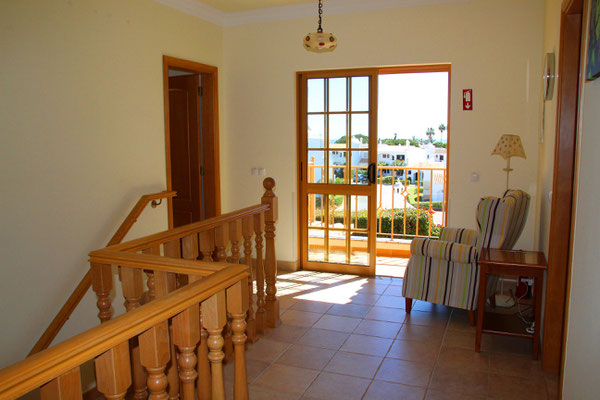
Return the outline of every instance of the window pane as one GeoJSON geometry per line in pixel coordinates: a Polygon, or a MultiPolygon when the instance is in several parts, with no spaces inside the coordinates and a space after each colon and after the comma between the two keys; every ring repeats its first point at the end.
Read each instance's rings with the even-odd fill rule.
{"type": "Polygon", "coordinates": [[[342,229],[346,228],[347,224],[345,209],[346,211],[346,203],[345,205],[346,196],[342,195],[329,195],[329,227],[333,228],[342,229]]]}
{"type": "Polygon", "coordinates": [[[350,251],[350,264],[355,265],[361,265],[368,266],[369,264],[368,238],[367,233],[351,232],[350,251]]]}
{"type": "Polygon", "coordinates": [[[351,114],[351,147],[356,148],[365,148],[369,146],[369,114],[351,114]]]}
{"type": "Polygon", "coordinates": [[[350,178],[351,184],[359,184],[364,185],[368,184],[368,150],[357,150],[351,152],[351,174],[350,178]]]}
{"type": "Polygon", "coordinates": [[[308,151],[307,179],[308,183],[325,183],[324,180],[325,175],[324,172],[324,159],[325,151],[308,151]]]}
{"type": "Polygon", "coordinates": [[[308,142],[307,144],[308,148],[324,148],[324,128],[325,130],[324,121],[324,115],[320,114],[321,115],[307,115],[307,134],[308,142]]]}
{"type": "Polygon", "coordinates": [[[346,231],[329,231],[329,254],[328,261],[334,263],[347,263],[347,235],[346,231]]]}
{"type": "Polygon", "coordinates": [[[312,228],[315,227],[325,227],[324,218],[326,213],[325,208],[325,204],[323,201],[325,195],[319,194],[308,194],[308,226],[312,228]]]}
{"type": "Polygon", "coordinates": [[[351,111],[369,111],[369,77],[352,77],[351,80],[351,111]]]}
{"type": "Polygon", "coordinates": [[[325,230],[309,229],[308,232],[308,261],[325,261],[325,257],[324,238],[325,230]]]}
{"type": "Polygon", "coordinates": [[[328,132],[329,136],[328,141],[330,148],[337,144],[342,144],[342,147],[346,147],[347,123],[347,116],[343,114],[337,114],[333,115],[329,115],[329,128],[328,132]]]}
{"type": "Polygon", "coordinates": [[[348,180],[346,168],[347,163],[348,151],[344,149],[334,151],[329,151],[329,184],[347,184],[348,180]]]}
{"type": "Polygon", "coordinates": [[[346,84],[347,78],[329,78],[329,112],[347,111],[346,90],[346,84]]]}
{"type": "Polygon", "coordinates": [[[324,112],[324,79],[307,79],[307,112],[324,112]]]}

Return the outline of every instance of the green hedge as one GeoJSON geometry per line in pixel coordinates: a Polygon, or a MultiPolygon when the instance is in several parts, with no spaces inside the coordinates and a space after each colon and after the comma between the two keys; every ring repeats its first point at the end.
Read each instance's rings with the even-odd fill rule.
{"type": "MultiPolygon", "coordinates": [[[[394,235],[402,233],[404,229],[404,209],[396,209],[392,210],[385,210],[381,215],[381,231],[378,233],[391,233],[392,212],[394,216],[394,235]]],[[[417,209],[406,209],[406,234],[412,235],[416,234],[417,209]]],[[[419,235],[428,235],[429,225],[429,213],[422,211],[418,216],[419,224],[419,235]]],[[[357,228],[367,229],[367,211],[363,210],[358,212],[357,228]]],[[[441,226],[437,226],[432,223],[431,232],[431,236],[439,237],[441,226]]],[[[334,223],[343,223],[343,211],[339,211],[334,214],[334,223]]],[[[356,217],[356,212],[352,212],[351,216],[353,223],[356,217]]],[[[317,211],[316,220],[322,219],[317,211]]],[[[376,226],[379,232],[379,220],[376,226]]]]}

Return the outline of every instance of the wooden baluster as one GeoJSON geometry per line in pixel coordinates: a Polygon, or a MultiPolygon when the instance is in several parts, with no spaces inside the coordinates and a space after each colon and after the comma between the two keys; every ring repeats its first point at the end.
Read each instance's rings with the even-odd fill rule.
{"type": "Polygon", "coordinates": [[[239,242],[242,236],[242,222],[239,218],[229,223],[229,239],[232,243],[231,250],[231,263],[236,264],[240,263],[240,251],[239,242]]]}
{"type": "Polygon", "coordinates": [[[82,393],[80,373],[79,367],[78,367],[56,378],[40,387],[40,392],[41,400],[78,400],[82,398],[82,393]]]}
{"type": "MultiPolygon", "coordinates": [[[[147,300],[150,301],[154,300],[156,297],[154,278],[154,272],[151,270],[145,270],[145,272],[147,279],[146,283],[148,288],[147,296],[147,300]]],[[[142,254],[160,255],[160,247],[158,244],[147,249],[142,250],[142,254]]]]}
{"type": "Polygon", "coordinates": [[[185,259],[196,260],[199,254],[198,245],[198,238],[197,234],[193,234],[185,237],[181,239],[182,253],[182,257],[185,259]]]}
{"type": "Polygon", "coordinates": [[[245,318],[248,307],[248,297],[247,293],[248,287],[246,278],[227,289],[227,309],[233,318],[231,325],[233,332],[233,342],[235,346],[234,383],[234,400],[248,400],[248,387],[246,366],[245,353],[245,347],[246,337],[245,333],[246,325],[245,318]]]}
{"type": "MultiPolygon", "coordinates": [[[[166,366],[167,370],[166,375],[168,379],[169,392],[168,393],[168,398],[173,399],[178,398],[179,388],[179,380],[176,361],[176,355],[174,347],[171,343],[168,347],[170,354],[169,359],[172,361],[166,366]]],[[[176,285],[175,274],[162,271],[154,271],[155,279],[155,285],[156,297],[160,298],[165,296],[176,289],[176,285]]],[[[170,251],[174,251],[175,249],[179,252],[178,244],[177,247],[171,247],[165,246],[165,256],[170,251]]]]}
{"type": "Polygon", "coordinates": [[[264,282],[263,244],[264,218],[264,214],[262,213],[254,215],[255,246],[256,252],[256,272],[257,302],[256,319],[257,333],[261,334],[265,332],[265,305],[264,282]]]}
{"type": "Polygon", "coordinates": [[[279,302],[276,296],[276,286],[277,264],[275,250],[275,223],[278,218],[278,199],[275,195],[272,190],[275,186],[275,181],[271,178],[267,178],[263,181],[263,185],[266,190],[261,200],[261,203],[270,205],[270,209],[265,212],[265,233],[266,245],[265,264],[266,286],[266,322],[269,327],[274,327],[278,326],[280,322],[279,309],[279,302]]]}
{"type": "MultiPolygon", "coordinates": [[[[220,262],[225,262],[227,258],[227,255],[225,251],[228,241],[228,224],[219,226],[214,229],[215,235],[215,243],[216,251],[214,252],[215,256],[215,261],[220,262]]],[[[229,362],[233,360],[233,345],[229,318],[223,332],[224,344],[225,362],[229,362]]]]}
{"type": "Polygon", "coordinates": [[[101,322],[106,322],[112,317],[111,302],[109,296],[113,285],[112,266],[105,264],[91,263],[92,281],[92,287],[97,296],[97,307],[99,310],[98,316],[101,322]]]}
{"type": "MultiPolygon", "coordinates": [[[[164,243],[164,253],[165,257],[178,258],[182,258],[181,248],[181,244],[179,239],[177,239],[164,243]]],[[[181,287],[187,284],[187,275],[183,274],[170,274],[170,279],[173,279],[175,283],[175,288],[181,287]]]]}
{"type": "MultiPolygon", "coordinates": [[[[175,345],[172,339],[171,339],[169,348],[170,350],[170,361],[167,366],[168,394],[168,398],[171,400],[177,400],[179,396],[180,392],[180,383],[178,369],[178,356],[175,345]]],[[[174,331],[173,326],[171,322],[169,324],[169,336],[173,339],[174,331]]]]}
{"type": "Polygon", "coordinates": [[[215,239],[214,228],[209,230],[199,232],[199,247],[203,257],[202,260],[208,262],[213,262],[213,253],[215,246],[214,237],[215,239]]]}
{"type": "Polygon", "coordinates": [[[126,341],[107,351],[95,359],[96,381],[98,391],[104,395],[106,399],[117,400],[124,399],[128,388],[131,384],[131,379],[129,351],[129,341],[126,341]]]}
{"type": "Polygon", "coordinates": [[[252,273],[253,269],[252,254],[252,241],[251,239],[254,232],[254,225],[253,216],[249,216],[242,219],[242,234],[244,238],[244,262],[249,268],[250,276],[248,280],[248,289],[249,303],[247,321],[247,329],[246,333],[248,342],[253,343],[257,341],[257,332],[254,308],[253,305],[253,284],[252,273]]]}
{"type": "Polygon", "coordinates": [[[225,250],[228,242],[228,224],[218,226],[214,229],[215,235],[215,239],[216,253],[215,260],[218,262],[225,262],[227,257],[225,250]]]}
{"type": "Polygon", "coordinates": [[[212,387],[212,400],[225,400],[222,364],[224,354],[222,350],[224,342],[221,333],[226,321],[226,301],[225,292],[221,291],[210,297],[201,304],[203,325],[206,329],[209,336],[207,342],[209,350],[208,358],[211,363],[212,387]]]}
{"type": "MultiPolygon", "coordinates": [[[[202,317],[201,318],[201,330],[200,334],[201,338],[197,350],[198,367],[197,394],[199,400],[212,400],[212,388],[210,366],[208,355],[209,354],[207,340],[208,342],[208,334],[202,322],[202,317]]],[[[200,311],[200,315],[202,316],[202,310],[200,311]]]]}
{"type": "Polygon", "coordinates": [[[195,382],[198,376],[196,370],[197,358],[195,352],[196,347],[200,339],[200,314],[199,306],[196,304],[172,318],[173,332],[173,340],[179,352],[177,360],[179,367],[179,376],[181,388],[181,392],[183,400],[195,400],[195,382]]]}
{"type": "Polygon", "coordinates": [[[149,400],[164,400],[168,399],[168,395],[166,391],[168,384],[167,376],[165,374],[165,369],[170,359],[170,352],[168,326],[168,321],[163,321],[139,335],[140,354],[141,364],[145,367],[148,374],[147,386],[150,393],[149,400]]]}
{"type": "MultiPolygon", "coordinates": [[[[127,311],[130,311],[139,307],[141,298],[143,294],[143,283],[142,272],[140,269],[125,267],[120,267],[123,294],[126,300],[124,304],[127,311]]],[[[130,340],[131,362],[131,367],[133,378],[134,399],[138,400],[142,400],[147,397],[146,384],[147,377],[139,358],[139,345],[136,337],[130,340]]]]}

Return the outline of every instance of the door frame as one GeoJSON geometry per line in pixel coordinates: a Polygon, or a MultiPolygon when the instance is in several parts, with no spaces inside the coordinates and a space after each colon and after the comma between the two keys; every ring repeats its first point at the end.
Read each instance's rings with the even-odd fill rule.
{"type": "MultiPolygon", "coordinates": [[[[447,140],[447,153],[445,182],[446,190],[444,202],[445,221],[447,225],[449,205],[450,140],[451,122],[451,93],[452,63],[433,63],[427,64],[356,68],[346,68],[327,70],[296,71],[296,110],[297,164],[297,219],[297,247],[299,251],[298,262],[298,269],[305,268],[303,255],[307,248],[307,244],[303,237],[303,229],[304,215],[302,211],[302,204],[304,196],[302,185],[302,167],[303,154],[305,150],[302,138],[303,127],[302,122],[302,104],[306,103],[306,95],[302,87],[302,76],[308,74],[321,73],[324,77],[333,76],[341,72],[347,72],[351,74],[368,73],[376,72],[377,76],[385,74],[443,72],[448,72],[448,117],[446,130],[447,140]]],[[[375,265],[369,267],[369,273],[365,275],[365,267],[346,265],[327,267],[328,263],[324,263],[322,271],[333,272],[341,272],[362,275],[374,276],[376,274],[375,265]]],[[[399,250],[398,254],[405,257],[410,256],[409,245],[408,247],[399,250]]],[[[376,256],[377,246],[376,233],[373,237],[373,248],[376,256]]],[[[378,95],[378,81],[373,85],[378,95]]],[[[377,151],[375,147],[375,162],[377,162],[377,151]]],[[[377,114],[375,114],[375,128],[377,125],[377,114]]],[[[376,218],[371,223],[376,224],[376,218]]],[[[377,106],[373,112],[377,113],[377,106]]],[[[378,105],[376,98],[374,103],[378,105]]]]}
{"type": "MultiPolygon", "coordinates": [[[[219,142],[218,71],[217,67],[169,56],[163,54],[163,89],[166,163],[166,174],[167,190],[172,190],[170,142],[169,86],[169,69],[200,74],[202,81],[201,86],[203,91],[201,124],[203,140],[204,170],[204,189],[205,209],[209,216],[217,216],[221,214],[220,162],[219,142]],[[212,196],[205,196],[209,192],[212,196]]],[[[173,198],[168,198],[168,219],[169,229],[173,229],[173,198]]]]}

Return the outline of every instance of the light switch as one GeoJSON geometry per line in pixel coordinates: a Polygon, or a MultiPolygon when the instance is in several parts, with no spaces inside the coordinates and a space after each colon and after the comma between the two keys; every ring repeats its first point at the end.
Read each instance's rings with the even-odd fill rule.
{"type": "Polygon", "coordinates": [[[472,172],[470,176],[470,181],[473,182],[478,182],[480,177],[479,178],[479,174],[476,172],[472,172]]]}
{"type": "Polygon", "coordinates": [[[266,176],[266,169],[264,168],[259,168],[258,170],[258,174],[261,176],[266,176]]]}

